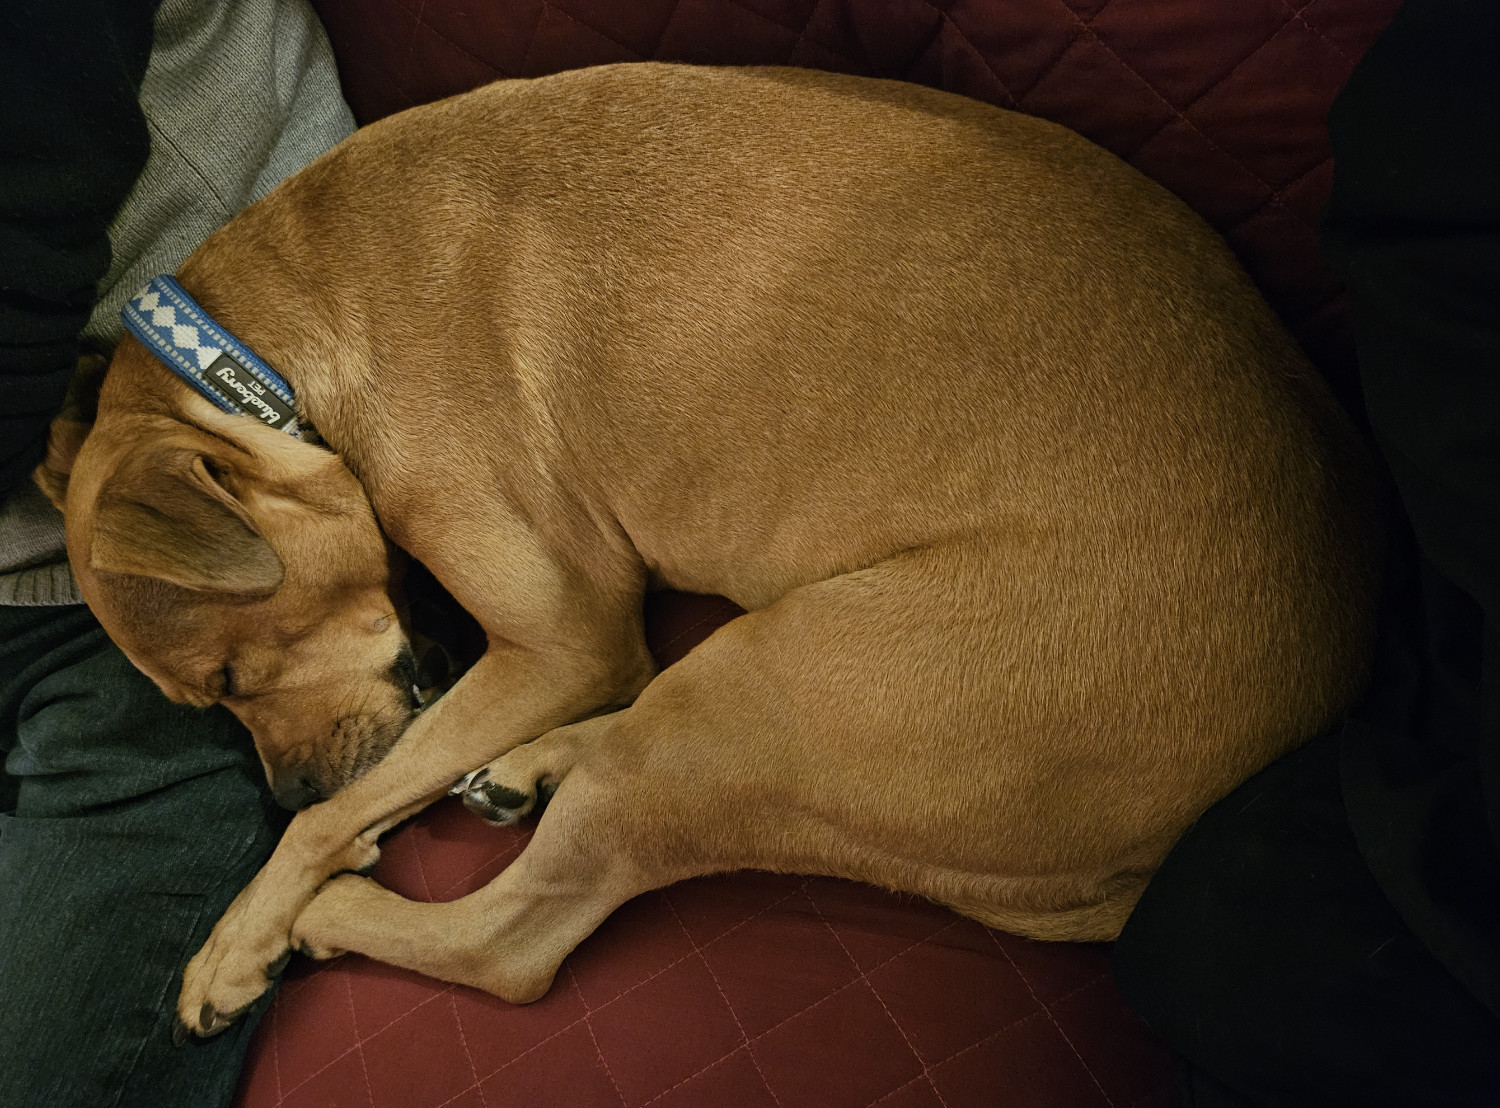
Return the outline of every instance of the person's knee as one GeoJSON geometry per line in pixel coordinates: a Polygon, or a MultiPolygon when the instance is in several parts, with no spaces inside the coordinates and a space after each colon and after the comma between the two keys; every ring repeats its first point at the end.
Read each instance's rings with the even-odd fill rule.
{"type": "MultiPolygon", "coordinates": [[[[1256,975],[1249,951],[1238,950],[1244,937],[1236,925],[1246,921],[1224,919],[1229,901],[1238,900],[1213,879],[1216,866],[1201,867],[1194,849],[1194,858],[1177,857],[1171,868],[1162,870],[1148,887],[1113,947],[1115,980],[1128,1004],[1151,1026],[1176,1046],[1184,1036],[1196,1038],[1195,1027],[1223,1028],[1240,1005],[1234,998],[1246,995],[1238,971],[1249,970],[1252,986],[1256,975]]],[[[1220,854],[1218,861],[1244,874],[1256,858],[1233,859],[1220,854]]]]}
{"type": "Polygon", "coordinates": [[[1115,973],[1124,997],[1141,1016],[1179,1049],[1232,1039],[1275,1042],[1297,993],[1320,958],[1317,937],[1307,929],[1320,900],[1342,900],[1339,873],[1360,863],[1344,821],[1338,789],[1336,746],[1319,740],[1266,769],[1209,810],[1179,841],[1147,888],[1114,948],[1115,973]]]}

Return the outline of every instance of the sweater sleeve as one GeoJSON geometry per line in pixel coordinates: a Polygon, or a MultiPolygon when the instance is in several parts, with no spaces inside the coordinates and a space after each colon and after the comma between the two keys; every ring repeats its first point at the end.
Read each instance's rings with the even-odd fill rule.
{"type": "Polygon", "coordinates": [[[145,164],[150,141],[137,96],[151,50],[153,17],[159,0],[9,0],[0,7],[0,399],[0,498],[22,481],[41,457],[49,422],[61,405],[78,352],[78,339],[111,258],[107,228],[145,164]]]}

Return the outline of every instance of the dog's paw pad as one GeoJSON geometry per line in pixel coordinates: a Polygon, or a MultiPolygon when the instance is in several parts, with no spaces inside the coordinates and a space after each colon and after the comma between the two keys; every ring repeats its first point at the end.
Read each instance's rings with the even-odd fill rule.
{"type": "Polygon", "coordinates": [[[471,812],[493,825],[506,826],[515,824],[530,811],[535,801],[535,796],[492,782],[484,782],[468,789],[463,795],[464,806],[471,812]]]}

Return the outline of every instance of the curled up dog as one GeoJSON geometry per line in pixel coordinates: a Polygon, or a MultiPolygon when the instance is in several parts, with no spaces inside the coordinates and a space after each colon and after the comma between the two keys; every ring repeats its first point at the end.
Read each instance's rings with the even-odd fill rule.
{"type": "Polygon", "coordinates": [[[805,72],[630,65],[497,84],[369,126],[230,223],[132,304],[139,327],[116,351],[93,419],[60,419],[38,481],[65,510],[70,555],[88,603],[123,650],[175,700],[229,706],[249,727],[277,798],[300,811],[271,859],[186,969],[178,1016],[190,1031],[212,1035],[260,995],[289,950],[354,951],[523,1002],[542,995],[565,955],[630,896],[694,875],[749,867],[847,877],[928,896],[990,925],[1045,939],[1110,939],[1180,831],[1243,778],[1335,720],[1359,689],[1370,649],[1375,547],[1368,480],[1353,431],[1222,243],[1182,204],[1107,153],[1050,124],[916,86],[805,72]],[[509,823],[553,795],[528,849],[488,887],[450,904],[412,904],[364,878],[382,832],[456,785],[485,818],[509,823]],[[447,695],[418,715],[406,637],[394,608],[392,544],[421,561],[484,628],[489,648],[447,695]],[[654,586],[725,595],[748,610],[659,675],[642,639],[641,598],[654,586]]]}

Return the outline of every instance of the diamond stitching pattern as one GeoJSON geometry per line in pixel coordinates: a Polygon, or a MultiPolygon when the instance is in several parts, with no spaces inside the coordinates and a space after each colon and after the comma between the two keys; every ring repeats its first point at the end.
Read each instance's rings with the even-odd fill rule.
{"type": "Polygon", "coordinates": [[[1294,9],[1283,1],[1283,5],[1296,21],[1313,33],[1352,68],[1358,59],[1352,58],[1347,54],[1322,32],[1306,20],[1306,11],[1317,4],[1318,0],[1312,0],[1300,10],[1294,9]]]}
{"type": "Polygon", "coordinates": [[[693,952],[703,963],[720,997],[728,1008],[739,1032],[741,1044],[728,1054],[692,1073],[667,1089],[647,1103],[654,1103],[731,1057],[737,1054],[743,1049],[749,1058],[768,1094],[776,1101],[775,1094],[766,1080],[765,1075],[750,1045],[750,1039],[740,1018],[732,1005],[711,965],[703,956],[702,950],[694,940],[668,898],[666,902],[674,920],[693,944],[693,952]]]}
{"type": "MultiPolygon", "coordinates": [[[[1214,151],[1224,156],[1238,168],[1244,171],[1261,183],[1272,194],[1266,203],[1278,203],[1279,199],[1273,186],[1244,164],[1232,154],[1225,150],[1199,127],[1185,114],[1192,108],[1191,104],[1179,110],[1148,80],[1141,75],[1134,67],[1119,54],[1113,54],[1123,68],[1148,88],[1165,104],[1174,111],[1175,118],[1183,122],[1214,151]]],[[[1194,104],[1201,102],[1219,88],[1263,50],[1276,37],[1273,35],[1236,64],[1232,69],[1217,80],[1194,99],[1194,104]]],[[[1089,35],[1095,42],[1100,42],[1088,23],[1080,20],[1080,26],[1084,34],[1089,35]]],[[[1058,0],[1059,6],[1073,14],[1062,2],[1058,0]]],[[[1168,120],[1161,125],[1166,127],[1172,120],[1168,120]]],[[[1309,225],[1313,225],[1313,219],[1307,218],[1309,225]]],[[[1280,34],[1281,28],[1275,33],[1280,34]]]]}
{"type": "MultiPolygon", "coordinates": [[[[1046,947],[990,932],[931,905],[825,879],[743,874],[687,883],[641,897],[584,944],[546,998],[525,1009],[353,957],[319,967],[295,964],[261,1027],[237,1102],[244,1108],[482,1105],[526,1099],[542,1108],[638,1107],[608,1060],[675,1048],[652,1036],[651,1011],[728,1011],[723,1050],[684,1067],[639,1104],[797,1108],[819,1084],[868,1075],[870,1061],[830,1040],[784,1042],[788,1033],[827,1011],[884,1021],[911,1069],[858,1107],[936,1105],[952,1108],[1019,1102],[1054,1105],[1164,1106],[1172,1102],[1171,1083],[1157,1047],[1115,994],[1105,952],[1095,947],[1046,947]],[[834,940],[833,986],[810,1001],[777,991],[777,976],[790,981],[822,947],[793,937],[817,933],[834,940]],[[964,1026],[941,1034],[929,1010],[958,995],[980,965],[994,985],[964,1026]],[[450,1037],[456,1073],[436,1076],[406,1028],[450,1037]],[[734,999],[748,982],[761,1012],[781,1010],[763,1031],[748,1027],[734,999]],[[612,1008],[643,1017],[618,1040],[602,1040],[598,1015],[612,1008]],[[639,978],[617,986],[597,976],[599,963],[642,967],[639,978]],[[383,1081],[373,1080],[370,1063],[378,1044],[383,1081]],[[737,966],[732,990],[722,966],[737,966]]],[[[1042,109],[1039,88],[1069,88],[1058,122],[1082,129],[1081,109],[1133,141],[1115,150],[1211,215],[1337,385],[1348,356],[1340,294],[1317,255],[1315,222],[1330,180],[1321,112],[1400,0],[1268,0],[1265,36],[1243,51],[1232,34],[1215,35],[1231,6],[1198,3],[1187,27],[1160,21],[1162,12],[1186,10],[1165,0],[637,0],[624,35],[613,31],[606,0],[501,0],[479,7],[446,0],[313,0],[328,27],[351,104],[362,121],[499,76],[525,76],[593,61],[606,46],[620,58],[815,65],[915,80],[1001,103],[1042,109]],[[1189,36],[1186,56],[1201,58],[1204,77],[1178,98],[1151,77],[1153,48],[1172,36],[1189,36]],[[1165,117],[1144,131],[1128,88],[1155,99],[1165,117]],[[1257,134],[1267,117],[1288,129],[1257,134]]],[[[449,900],[490,880],[526,846],[527,831],[486,829],[450,800],[425,813],[389,839],[378,877],[407,896],[449,900]]],[[[737,611],[721,599],[676,597],[648,612],[648,635],[663,663],[678,657],[737,611]]]]}
{"type": "MultiPolygon", "coordinates": [[[[373,1104],[374,1098],[373,1089],[371,1085],[368,1067],[364,1053],[364,1039],[356,1040],[355,1049],[358,1056],[366,1093],[373,1104]]],[[[353,989],[352,983],[346,978],[344,982],[351,1019],[355,1024],[357,1032],[357,1019],[355,1011],[353,989]]]]}
{"type": "MultiPolygon", "coordinates": [[[[884,1013],[901,1036],[907,1047],[920,1062],[922,1057],[907,1032],[891,1011],[886,1001],[871,981],[868,972],[862,972],[859,980],[869,988],[879,1003],[884,1013]]],[[[814,901],[814,907],[818,912],[819,918],[827,928],[851,962],[858,968],[853,956],[838,935],[837,931],[817,907],[814,901]]],[[[931,1078],[929,1067],[923,1062],[922,1078],[924,1077],[941,1103],[942,1098],[931,1078]]]]}
{"type": "MultiPolygon", "coordinates": [[[[621,1104],[626,1104],[624,1096],[620,1091],[619,1085],[614,1075],[611,1071],[600,1047],[590,1016],[586,1014],[583,1018],[582,1022],[587,1029],[596,1059],[605,1072],[613,1089],[621,1104]]],[[[571,966],[565,968],[572,988],[582,1000],[582,994],[571,966]]]]}
{"type": "MultiPolygon", "coordinates": [[[[708,879],[643,897],[658,901],[652,917],[686,937],[690,951],[603,1002],[590,1002],[570,964],[565,966],[568,982],[559,981],[553,992],[568,991],[584,1012],[488,1073],[478,1065],[469,1046],[473,1034],[455,1002],[461,987],[415,980],[419,999],[372,1025],[359,1015],[356,995],[381,986],[382,976],[406,974],[353,957],[314,970],[303,964],[295,969],[257,1037],[272,1040],[262,1062],[271,1081],[258,1098],[254,1076],[241,1091],[241,1105],[320,1105],[330,1077],[351,1063],[365,1099],[349,1098],[347,1104],[380,1108],[386,1104],[441,1105],[456,1103],[471,1094],[484,1099],[486,1085],[582,1024],[590,1061],[605,1071],[611,1089],[610,1104],[643,1105],[663,1100],[742,1052],[752,1062],[756,1086],[776,1104],[784,1104],[756,1049],[758,1043],[850,990],[867,989],[912,1055],[919,1074],[868,1102],[879,1103],[915,1080],[927,1080],[938,1103],[950,1105],[930,1076],[932,1072],[1027,1021],[1045,1017],[1064,1041],[1068,1039],[1018,964],[1006,953],[1006,944],[1025,944],[1024,940],[995,935],[943,911],[863,889],[844,891],[843,883],[821,878],[784,878],[782,895],[706,939],[709,946],[767,919],[783,918],[790,902],[808,892],[818,926],[832,936],[855,973],[851,980],[783,1017],[760,1033],[749,1035],[706,957],[704,941],[695,937],[669,894],[697,885],[735,882],[735,877],[708,879]],[[924,1060],[875,978],[913,951],[934,945],[941,947],[956,928],[985,934],[1037,1006],[999,1025],[956,1053],[924,1060]],[[735,1023],[735,1043],[721,1055],[695,1067],[659,1093],[634,1102],[621,1089],[609,1065],[592,1017],[688,962],[702,964],[717,1000],[728,1008],[735,1023]],[[436,1100],[409,1100],[410,1089],[394,1100],[371,1087],[364,1046],[378,1036],[395,1046],[402,1038],[390,1039],[396,1025],[410,1018],[450,1021],[467,1071],[465,1088],[436,1100]],[[308,998],[304,987],[313,976],[341,978],[339,993],[356,1026],[355,1041],[289,1082],[282,1071],[281,1040],[308,1028],[289,1027],[281,1014],[308,998]],[[917,936],[872,962],[862,960],[850,949],[842,931],[848,920],[830,916],[833,904],[854,904],[838,915],[857,919],[861,907],[871,898],[885,900],[892,911],[915,909],[927,922],[916,927],[917,936]]],[[[452,800],[418,820],[441,823],[440,837],[447,838],[456,830],[476,823],[452,800]]],[[[427,867],[413,854],[404,875],[377,874],[389,884],[417,896],[427,867]]],[[[1086,981],[1052,998],[1052,1007],[1109,979],[1101,951],[1084,948],[1097,965],[1086,981]]],[[[316,995],[310,1008],[298,1013],[297,1023],[315,1025],[324,996],[316,995]]],[[[1096,1084],[1100,1082],[1076,1048],[1069,1047],[1096,1084]]],[[[1104,1103],[1127,1103],[1104,1092],[1104,1103]]],[[[500,840],[507,834],[487,829],[483,832],[500,840]]],[[[511,843],[500,848],[513,854],[511,843]]],[[[1119,1002],[1104,994],[1117,1009],[1119,1002]]]]}
{"type": "Polygon", "coordinates": [[[1042,1002],[1029,982],[995,935],[991,932],[990,937],[996,947],[1016,971],[1049,1022],[1088,1074],[1090,1079],[1109,1103],[1113,1104],[1100,1081],[1086,1060],[1057,1021],[1050,1008],[1042,1002]]]}

